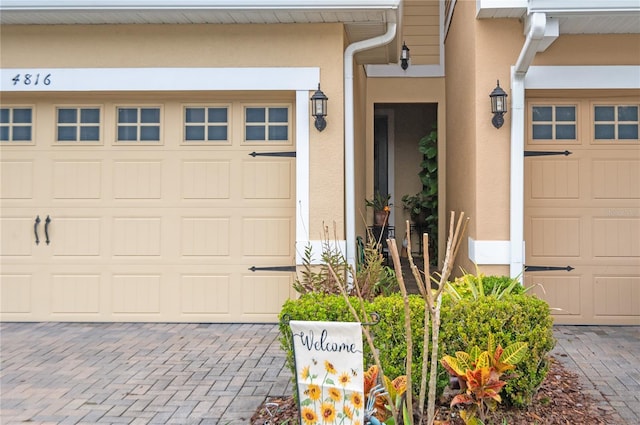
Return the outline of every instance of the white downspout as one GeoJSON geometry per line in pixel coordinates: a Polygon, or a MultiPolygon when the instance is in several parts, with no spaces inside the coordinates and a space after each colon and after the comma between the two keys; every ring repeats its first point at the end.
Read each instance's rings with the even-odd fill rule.
{"type": "Polygon", "coordinates": [[[547,20],[545,13],[533,13],[529,21],[529,30],[524,44],[516,64],[511,71],[511,96],[512,100],[511,133],[511,159],[510,196],[510,277],[522,279],[525,255],[524,236],[524,157],[525,111],[524,107],[525,97],[525,86],[524,82],[526,74],[538,50],[539,45],[545,34],[547,20]]]}
{"type": "Polygon", "coordinates": [[[385,45],[392,41],[396,35],[397,23],[387,23],[387,33],[382,35],[350,44],[345,50],[344,55],[344,105],[345,135],[344,139],[345,147],[345,211],[346,255],[348,264],[355,267],[356,261],[356,231],[355,221],[356,217],[355,202],[355,163],[354,130],[353,77],[353,56],[358,52],[385,45]]]}

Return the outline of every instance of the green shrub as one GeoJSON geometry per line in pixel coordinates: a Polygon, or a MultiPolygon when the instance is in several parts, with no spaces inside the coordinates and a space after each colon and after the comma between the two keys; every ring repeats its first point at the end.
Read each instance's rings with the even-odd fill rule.
{"type": "MultiPolygon", "coordinates": [[[[547,303],[535,297],[523,294],[506,294],[499,300],[492,296],[482,297],[476,300],[467,298],[457,301],[447,294],[442,300],[439,358],[453,354],[457,351],[464,351],[475,345],[486,347],[488,335],[493,332],[497,342],[505,346],[518,342],[527,342],[529,355],[519,364],[514,372],[517,376],[510,380],[502,393],[506,404],[522,407],[530,404],[533,396],[548,372],[548,354],[555,344],[552,327],[553,323],[547,303]]],[[[376,312],[380,314],[380,322],[370,328],[385,374],[392,378],[405,374],[406,342],[404,327],[404,307],[401,295],[396,294],[389,296],[380,296],[369,302],[364,302],[366,313],[376,312]]],[[[281,320],[285,314],[291,320],[332,321],[355,321],[343,297],[339,295],[308,293],[295,300],[288,300],[284,305],[280,315],[281,320]]],[[[412,377],[414,393],[418,393],[421,376],[424,306],[422,298],[416,295],[409,295],[413,344],[413,370],[412,377]]],[[[290,327],[280,321],[281,345],[287,354],[287,364],[295,377],[290,327]]],[[[448,373],[440,366],[438,374],[437,393],[441,395],[448,381],[448,373]]],[[[365,368],[375,363],[367,343],[363,339],[365,368]]],[[[357,311],[361,311],[359,301],[351,296],[350,302],[357,311]]],[[[484,277],[485,281],[492,282],[493,277],[484,277]]],[[[369,316],[362,321],[370,321],[369,316]]]]}
{"type": "MultiPolygon", "coordinates": [[[[377,297],[371,304],[374,311],[380,314],[381,319],[379,324],[370,328],[375,347],[379,350],[380,361],[385,374],[392,379],[405,374],[407,345],[404,324],[404,303],[400,294],[394,294],[387,297],[377,297]]],[[[418,395],[421,379],[421,369],[423,360],[424,310],[425,303],[421,296],[415,295],[409,295],[409,303],[411,314],[411,324],[413,345],[412,360],[412,383],[414,394],[418,395]]],[[[448,374],[443,367],[439,366],[438,373],[437,394],[439,398],[449,381],[448,374]]],[[[372,358],[369,364],[374,364],[372,358]]],[[[430,324],[426,327],[430,330],[430,324]]],[[[427,383],[429,378],[427,373],[427,383]]]]}
{"type": "Polygon", "coordinates": [[[555,344],[552,327],[553,323],[549,308],[547,303],[535,297],[521,294],[507,295],[499,300],[492,296],[482,297],[474,300],[468,298],[456,301],[450,295],[444,298],[441,316],[440,347],[440,357],[448,354],[453,356],[456,351],[464,351],[475,345],[486,347],[488,335],[493,332],[497,342],[505,346],[518,342],[528,342],[528,356],[518,364],[514,372],[517,376],[509,381],[503,392],[505,403],[520,407],[530,404],[533,396],[548,372],[548,354],[555,344]]]}
{"type": "MultiPolygon", "coordinates": [[[[380,316],[379,323],[369,328],[375,345],[379,352],[379,356],[384,373],[392,379],[405,373],[406,350],[407,346],[404,327],[404,305],[401,295],[395,294],[390,296],[380,296],[369,302],[365,302],[365,309],[368,315],[376,311],[380,316]]],[[[291,320],[330,321],[338,321],[353,322],[354,318],[349,310],[343,297],[338,295],[309,293],[302,295],[299,299],[286,301],[280,314],[281,347],[287,352],[287,364],[295,378],[295,368],[291,343],[291,334],[289,326],[281,321],[285,315],[291,320]]],[[[418,394],[421,377],[423,331],[424,327],[424,301],[418,295],[410,295],[411,322],[413,342],[413,369],[412,376],[414,393],[418,394]]],[[[438,397],[442,394],[448,381],[448,373],[440,366],[438,376],[438,397]]],[[[364,368],[375,364],[372,354],[366,341],[363,336],[364,356],[364,368]]],[[[350,297],[350,302],[356,310],[360,311],[359,301],[354,297],[350,297]]],[[[370,321],[368,316],[362,321],[370,321]]]]}

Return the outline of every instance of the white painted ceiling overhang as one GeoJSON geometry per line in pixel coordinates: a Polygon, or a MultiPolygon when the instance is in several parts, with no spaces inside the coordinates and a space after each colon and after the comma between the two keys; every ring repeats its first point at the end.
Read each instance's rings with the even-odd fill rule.
{"type": "Polygon", "coordinates": [[[497,18],[523,18],[537,12],[545,13],[547,17],[558,21],[559,34],[633,34],[640,33],[640,0],[496,0],[476,0],[477,10],[477,17],[486,19],[497,18]]]}
{"type": "MultiPolygon", "coordinates": [[[[137,24],[280,24],[307,23],[344,23],[348,44],[382,35],[386,32],[388,23],[400,23],[400,0],[250,0],[3,0],[0,4],[0,24],[4,25],[137,24]]],[[[369,63],[385,64],[397,62],[401,45],[398,36],[393,42],[356,56],[356,62],[360,64],[369,63]]]]}

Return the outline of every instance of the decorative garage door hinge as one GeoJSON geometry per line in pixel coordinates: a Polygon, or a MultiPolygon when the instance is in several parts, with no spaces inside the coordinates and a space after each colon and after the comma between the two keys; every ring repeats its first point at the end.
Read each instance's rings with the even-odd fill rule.
{"type": "Polygon", "coordinates": [[[296,270],[296,266],[279,266],[263,267],[259,267],[253,266],[248,269],[249,270],[253,272],[260,271],[276,271],[295,272],[296,270]]]}
{"type": "Polygon", "coordinates": [[[280,157],[296,157],[296,153],[295,151],[285,152],[253,152],[248,154],[253,157],[259,156],[280,157]]]}
{"type": "Polygon", "coordinates": [[[573,267],[568,265],[564,267],[560,266],[529,266],[525,265],[525,272],[547,271],[554,271],[565,270],[569,272],[575,269],[573,267]]]}
{"type": "Polygon", "coordinates": [[[543,156],[547,156],[562,155],[567,156],[572,154],[572,152],[571,152],[567,150],[563,151],[524,151],[524,157],[543,156]]]}

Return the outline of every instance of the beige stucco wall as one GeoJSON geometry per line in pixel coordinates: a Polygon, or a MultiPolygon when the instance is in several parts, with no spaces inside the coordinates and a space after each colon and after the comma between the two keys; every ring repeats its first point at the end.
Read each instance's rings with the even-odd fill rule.
{"type": "MultiPolygon", "coordinates": [[[[447,198],[446,211],[464,212],[470,219],[466,235],[474,237],[477,231],[476,202],[477,195],[476,188],[477,182],[475,118],[477,107],[474,95],[476,82],[473,76],[478,68],[474,54],[476,42],[473,27],[475,20],[475,2],[458,2],[456,4],[455,17],[452,21],[445,44],[445,54],[447,113],[446,190],[447,198]]],[[[473,271],[472,265],[468,260],[467,244],[463,243],[459,251],[457,264],[473,271]]]]}
{"type": "Polygon", "coordinates": [[[510,235],[509,226],[510,197],[509,193],[510,181],[510,136],[511,116],[508,112],[504,117],[505,122],[502,128],[497,129],[490,123],[492,118],[489,95],[496,86],[496,80],[500,81],[501,87],[510,94],[510,68],[516,62],[524,41],[521,23],[516,20],[476,20],[476,45],[475,54],[476,66],[474,94],[477,103],[475,116],[476,140],[476,209],[474,218],[477,226],[473,235],[476,240],[509,240],[510,235]]]}
{"type": "Polygon", "coordinates": [[[640,34],[589,34],[587,35],[562,35],[544,52],[538,53],[532,65],[640,65],[640,34]]]}
{"type": "Polygon", "coordinates": [[[1,67],[8,68],[156,67],[320,67],[322,91],[329,97],[327,128],[322,132],[316,131],[310,119],[310,223],[305,223],[313,240],[320,237],[323,223],[336,222],[340,238],[344,238],[343,146],[344,110],[343,93],[343,55],[344,33],[342,24],[321,24],[303,25],[292,24],[288,25],[144,25],[4,26],[0,28],[1,67]]]}

